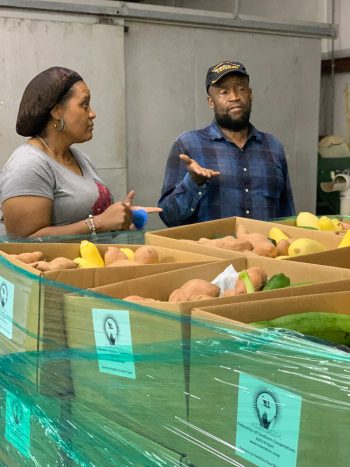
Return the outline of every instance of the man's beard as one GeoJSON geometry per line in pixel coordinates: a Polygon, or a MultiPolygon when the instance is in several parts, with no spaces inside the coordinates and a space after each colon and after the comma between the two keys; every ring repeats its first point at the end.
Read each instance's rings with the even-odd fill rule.
{"type": "Polygon", "coordinates": [[[219,127],[229,130],[234,131],[240,131],[247,128],[249,124],[251,111],[251,105],[244,110],[242,116],[238,119],[234,119],[227,113],[223,115],[219,115],[214,109],[215,119],[219,127]]]}

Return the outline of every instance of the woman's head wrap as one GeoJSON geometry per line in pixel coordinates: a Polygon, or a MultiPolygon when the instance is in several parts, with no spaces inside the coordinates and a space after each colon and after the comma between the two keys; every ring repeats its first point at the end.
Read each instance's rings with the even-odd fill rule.
{"type": "Polygon", "coordinates": [[[22,97],[17,117],[16,130],[18,134],[28,137],[40,134],[46,125],[50,117],[50,112],[54,107],[77,81],[81,81],[82,77],[74,71],[63,67],[52,67],[38,74],[27,86],[22,97]]]}

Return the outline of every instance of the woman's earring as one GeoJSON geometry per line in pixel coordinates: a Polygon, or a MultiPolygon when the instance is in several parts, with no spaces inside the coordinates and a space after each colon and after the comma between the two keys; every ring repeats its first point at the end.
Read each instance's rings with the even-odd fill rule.
{"type": "Polygon", "coordinates": [[[59,124],[54,124],[55,129],[60,132],[62,132],[64,130],[65,124],[63,118],[59,118],[61,119],[58,119],[59,124]]]}

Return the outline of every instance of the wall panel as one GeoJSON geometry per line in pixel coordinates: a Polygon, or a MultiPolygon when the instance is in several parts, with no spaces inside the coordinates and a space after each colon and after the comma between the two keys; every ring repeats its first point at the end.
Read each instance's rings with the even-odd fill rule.
{"type": "Polygon", "coordinates": [[[206,103],[205,77],[208,67],[224,59],[233,59],[242,61],[250,72],[254,98],[253,103],[252,122],[257,128],[275,134],[285,146],[297,209],[314,211],[316,202],[317,150],[321,44],[319,39],[264,34],[133,22],[129,21],[129,31],[125,39],[126,55],[127,142],[128,152],[128,185],[137,190],[137,198],[148,204],[155,204],[160,193],[166,160],[171,144],[180,132],[207,125],[212,120],[212,113],[206,103]]]}

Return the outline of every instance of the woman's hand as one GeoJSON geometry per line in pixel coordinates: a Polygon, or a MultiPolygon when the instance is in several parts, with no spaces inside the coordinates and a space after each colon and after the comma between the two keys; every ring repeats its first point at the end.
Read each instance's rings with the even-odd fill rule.
{"type": "Polygon", "coordinates": [[[154,207],[132,206],[133,200],[135,196],[135,191],[130,191],[124,199],[109,206],[103,213],[98,216],[95,216],[96,231],[98,232],[116,230],[126,230],[135,228],[132,223],[133,219],[132,212],[139,209],[143,209],[148,213],[157,213],[162,212],[162,208],[154,207]]]}
{"type": "Polygon", "coordinates": [[[163,211],[163,209],[158,207],[153,207],[136,206],[132,206],[131,209],[134,210],[142,209],[148,213],[158,213],[163,211]]]}
{"type": "Polygon", "coordinates": [[[117,202],[114,203],[110,206],[101,214],[95,217],[95,223],[97,232],[113,231],[120,230],[128,230],[132,222],[132,218],[131,205],[136,192],[130,191],[123,201],[117,202]]]}

